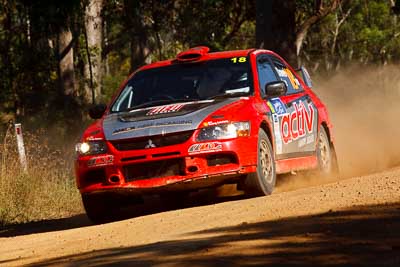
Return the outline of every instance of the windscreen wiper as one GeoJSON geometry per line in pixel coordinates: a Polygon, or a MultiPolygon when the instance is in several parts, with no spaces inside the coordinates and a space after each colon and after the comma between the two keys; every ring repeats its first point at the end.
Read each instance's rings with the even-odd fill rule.
{"type": "Polygon", "coordinates": [[[249,92],[236,92],[232,93],[225,93],[212,96],[206,99],[209,99],[207,100],[212,99],[217,99],[226,98],[242,96],[249,96],[249,92]]]}
{"type": "Polygon", "coordinates": [[[183,98],[181,99],[177,99],[173,101],[176,103],[183,102],[187,102],[202,101],[198,98],[183,98]]]}
{"type": "Polygon", "coordinates": [[[125,110],[123,111],[130,111],[136,109],[149,107],[158,105],[163,104],[171,104],[185,102],[200,101],[200,99],[194,98],[183,98],[181,99],[168,99],[154,100],[143,103],[132,107],[125,110]]]}

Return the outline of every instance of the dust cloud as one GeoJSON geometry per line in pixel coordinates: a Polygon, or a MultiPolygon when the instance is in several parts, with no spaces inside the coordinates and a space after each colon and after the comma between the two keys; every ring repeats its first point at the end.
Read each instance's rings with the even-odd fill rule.
{"type": "Polygon", "coordinates": [[[320,79],[315,82],[314,90],[326,104],[334,127],[335,143],[342,176],[346,177],[371,173],[383,170],[400,164],[400,66],[369,67],[365,66],[350,67],[338,73],[327,79],[320,79]]]}
{"type": "Polygon", "coordinates": [[[340,170],[340,176],[327,179],[323,179],[314,173],[299,173],[295,176],[289,175],[281,175],[277,181],[277,192],[289,191],[331,182],[346,178],[374,173],[393,167],[400,164],[400,66],[391,66],[377,67],[359,66],[357,67],[349,67],[335,74],[328,78],[314,77],[314,90],[321,99],[327,106],[330,117],[334,127],[333,131],[340,170]]]}

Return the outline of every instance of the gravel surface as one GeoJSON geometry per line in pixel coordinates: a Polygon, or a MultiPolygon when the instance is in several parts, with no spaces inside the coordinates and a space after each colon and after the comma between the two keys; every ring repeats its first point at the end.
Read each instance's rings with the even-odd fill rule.
{"type": "Polygon", "coordinates": [[[0,232],[0,265],[13,266],[28,264],[36,265],[73,266],[77,265],[94,266],[114,264],[118,266],[222,266],[255,266],[299,264],[304,266],[315,265],[371,265],[400,266],[400,167],[371,175],[342,179],[335,181],[319,181],[316,177],[308,179],[300,176],[282,178],[275,193],[271,196],[247,199],[239,195],[214,197],[210,202],[209,195],[194,198],[188,208],[169,211],[157,210],[160,203],[155,202],[153,209],[150,213],[111,223],[92,226],[84,215],[58,220],[27,224],[0,232]]]}

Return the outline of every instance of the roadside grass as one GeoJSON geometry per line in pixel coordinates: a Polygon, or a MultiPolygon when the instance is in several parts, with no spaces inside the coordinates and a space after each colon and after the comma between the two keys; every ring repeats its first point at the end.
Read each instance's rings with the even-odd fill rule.
{"type": "Polygon", "coordinates": [[[67,153],[50,148],[43,132],[38,132],[34,134],[24,133],[24,139],[28,165],[28,169],[26,173],[22,170],[19,160],[14,132],[13,128],[9,128],[2,139],[3,142],[0,146],[0,153],[1,157],[0,168],[0,227],[12,224],[24,223],[34,221],[59,218],[73,215],[83,212],[79,193],[75,185],[73,169],[73,149],[67,153]]]}

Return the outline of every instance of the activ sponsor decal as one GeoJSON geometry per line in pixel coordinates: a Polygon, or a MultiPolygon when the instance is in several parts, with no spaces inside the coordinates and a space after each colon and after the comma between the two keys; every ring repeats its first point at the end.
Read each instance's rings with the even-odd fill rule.
{"type": "Polygon", "coordinates": [[[314,145],[316,141],[317,123],[318,118],[317,110],[312,102],[309,102],[306,97],[302,97],[286,105],[278,98],[268,99],[267,104],[271,111],[270,116],[273,128],[273,134],[275,138],[274,143],[275,141],[276,154],[288,154],[303,151],[314,151],[315,149],[314,145]]]}
{"type": "Polygon", "coordinates": [[[175,104],[171,105],[161,106],[153,108],[145,114],[148,116],[162,114],[177,112],[182,109],[185,105],[186,104],[175,104]]]}
{"type": "Polygon", "coordinates": [[[280,130],[284,144],[287,144],[304,136],[313,132],[314,116],[314,108],[312,104],[308,102],[307,106],[301,101],[298,103],[293,103],[294,110],[290,113],[283,114],[281,121],[280,130]]]}
{"type": "Polygon", "coordinates": [[[222,149],[222,144],[219,142],[207,142],[209,143],[204,143],[194,144],[189,147],[188,152],[189,154],[193,154],[210,152],[221,151],[222,149]]]}

